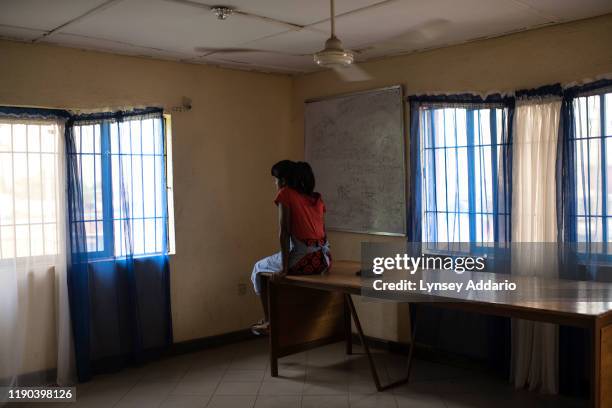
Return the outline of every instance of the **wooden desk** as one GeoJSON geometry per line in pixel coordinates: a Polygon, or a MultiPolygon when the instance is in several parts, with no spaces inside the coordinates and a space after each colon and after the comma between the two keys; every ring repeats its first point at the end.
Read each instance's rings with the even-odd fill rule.
{"type": "MultiPolygon", "coordinates": [[[[381,384],[360,323],[351,295],[362,295],[362,279],[355,274],[360,268],[359,262],[343,261],[334,261],[332,269],[327,275],[299,276],[290,276],[278,283],[266,282],[269,286],[270,330],[270,355],[272,376],[278,376],[278,358],[345,339],[347,355],[352,353],[350,317],[352,317],[368,358],[374,381],[380,391],[408,382],[412,358],[413,346],[409,352],[406,378],[387,385],[381,384]]],[[[517,318],[585,328],[591,333],[591,406],[595,408],[612,408],[612,284],[592,282],[568,281],[554,281],[552,289],[548,280],[549,290],[558,290],[564,294],[556,300],[518,300],[506,293],[488,293],[476,299],[451,298],[435,294],[428,296],[426,303],[431,306],[468,311],[482,314],[517,318]],[[604,294],[604,298],[594,302],[579,301],[585,290],[594,290],[604,294]]],[[[534,284],[542,281],[537,278],[512,275],[512,279],[528,284],[534,284]]],[[[487,273],[472,273],[474,279],[486,278],[499,279],[499,275],[487,273]]],[[[413,345],[418,319],[414,320],[411,341],[413,345]]],[[[409,303],[400,296],[396,301],[409,303]]],[[[419,303],[410,303],[418,311],[419,303]]]]}

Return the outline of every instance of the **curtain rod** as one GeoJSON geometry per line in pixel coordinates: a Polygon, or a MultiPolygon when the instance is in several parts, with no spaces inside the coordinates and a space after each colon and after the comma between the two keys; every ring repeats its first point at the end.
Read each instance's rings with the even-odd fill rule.
{"type": "Polygon", "coordinates": [[[460,91],[451,93],[438,92],[414,94],[406,97],[408,101],[412,100],[429,102],[428,98],[435,102],[449,102],[448,97],[457,97],[460,103],[480,103],[485,102],[490,98],[506,98],[554,95],[561,95],[571,97],[601,90],[609,87],[612,91],[612,73],[608,73],[591,78],[563,84],[559,83],[545,85],[534,88],[522,89],[508,92],[496,91],[497,90],[486,92],[460,91]],[[462,96],[464,100],[460,100],[462,96]]]}
{"type": "Polygon", "coordinates": [[[130,110],[124,110],[76,114],[67,110],[58,109],[40,108],[5,106],[0,106],[0,117],[21,118],[44,119],[62,119],[71,122],[82,121],[105,120],[120,120],[131,117],[140,116],[163,114],[163,108],[157,107],[138,108],[130,110]]]}

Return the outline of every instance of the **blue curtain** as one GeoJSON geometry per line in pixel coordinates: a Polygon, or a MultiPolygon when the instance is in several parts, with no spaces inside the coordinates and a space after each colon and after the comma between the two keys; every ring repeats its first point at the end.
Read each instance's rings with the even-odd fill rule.
{"type": "MultiPolygon", "coordinates": [[[[612,135],[612,131],[608,123],[612,108],[612,80],[602,80],[587,85],[565,89],[562,107],[560,132],[561,158],[557,164],[561,179],[558,200],[561,204],[558,216],[558,224],[561,232],[560,239],[567,243],[576,243],[575,249],[581,254],[585,264],[590,262],[588,258],[595,258],[609,262],[608,251],[602,243],[612,241],[612,209],[607,198],[609,191],[608,173],[609,159],[607,155],[609,139],[612,135]]],[[[585,278],[597,278],[597,269],[589,269],[590,275],[585,278]]]]}
{"type": "Polygon", "coordinates": [[[86,381],[97,372],[117,369],[128,363],[140,362],[159,352],[172,343],[167,236],[167,209],[165,167],[165,153],[162,110],[156,109],[74,116],[67,123],[65,135],[67,158],[68,212],[70,245],[68,269],[68,282],[78,376],[80,381],[86,381]]]}
{"type": "Polygon", "coordinates": [[[422,221],[421,217],[422,211],[422,193],[421,148],[419,128],[420,124],[420,114],[421,104],[419,100],[415,99],[409,99],[410,107],[410,131],[409,150],[410,158],[410,177],[409,181],[410,199],[407,212],[408,230],[407,236],[410,243],[421,242],[422,232],[422,221]]]}
{"type": "MultiPolygon", "coordinates": [[[[514,98],[500,95],[492,95],[485,98],[468,94],[455,95],[425,95],[409,97],[410,109],[410,201],[408,211],[408,239],[411,243],[421,242],[424,247],[436,247],[435,243],[462,243],[451,247],[472,252],[481,251],[499,255],[488,258],[500,264],[495,270],[503,271],[502,252],[495,251],[496,246],[510,241],[511,177],[512,151],[511,147],[514,98]],[[483,242],[493,243],[491,247],[480,246],[483,242]]],[[[509,373],[510,333],[509,319],[489,317],[468,313],[421,307],[417,340],[443,350],[487,360],[491,366],[505,374],[509,373]]]]}
{"type": "MultiPolygon", "coordinates": [[[[612,129],[606,128],[606,117],[612,110],[612,98],[603,94],[612,92],[612,80],[601,80],[588,84],[565,89],[561,110],[557,172],[557,197],[559,241],[563,243],[563,277],[567,279],[592,280],[610,280],[612,276],[610,252],[605,243],[612,239],[609,221],[612,212],[607,203],[609,177],[606,153],[612,129]]],[[[583,329],[561,326],[559,340],[560,356],[560,390],[567,394],[587,396],[589,391],[589,368],[587,363],[590,344],[589,334],[583,329]]]]}

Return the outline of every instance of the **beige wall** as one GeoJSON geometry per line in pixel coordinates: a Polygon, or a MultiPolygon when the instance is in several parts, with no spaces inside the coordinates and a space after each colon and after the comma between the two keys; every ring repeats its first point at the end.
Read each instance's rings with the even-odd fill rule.
{"type": "MultiPolygon", "coordinates": [[[[612,72],[612,14],[602,17],[549,27],[537,30],[435,50],[360,64],[373,77],[369,82],[341,82],[333,72],[328,71],[305,75],[294,80],[292,108],[292,156],[303,157],[303,103],[306,99],[398,84],[403,85],[406,95],[423,93],[507,91],[535,87],[557,82],[566,83],[585,79],[612,72]]],[[[374,336],[392,339],[404,339],[407,332],[407,312],[391,304],[383,305],[368,303],[367,307],[360,307],[365,331],[374,336]]],[[[330,241],[335,259],[360,259],[360,242],[385,239],[380,237],[348,233],[330,233],[330,241]]]]}
{"type": "MultiPolygon", "coordinates": [[[[193,111],[173,114],[174,177],[177,254],[172,257],[172,302],[175,342],[247,328],[260,315],[260,308],[249,287],[248,295],[238,296],[238,283],[249,284],[249,272],[255,260],[276,250],[276,216],[272,200],[274,189],[268,172],[272,162],[285,157],[297,159],[303,156],[303,100],[310,98],[402,83],[407,93],[507,90],[584,79],[612,71],[612,14],[604,17],[488,40],[362,64],[374,78],[367,83],[341,83],[333,73],[321,72],[292,79],[286,76],[254,73],[46,46],[0,41],[0,105],[12,105],[90,109],[159,105],[168,109],[179,104],[183,95],[193,100],[193,111]]],[[[365,307],[361,304],[362,317],[367,334],[394,339],[406,336],[406,312],[391,305],[365,307]]],[[[360,241],[385,239],[381,237],[333,232],[330,236],[335,259],[358,259],[360,241]]],[[[28,366],[30,370],[53,366],[52,343],[34,346],[28,366]]],[[[47,325],[39,336],[53,338],[52,325],[47,325]]]]}
{"type": "MultiPolygon", "coordinates": [[[[47,46],[0,41],[0,105],[93,109],[138,106],[162,106],[167,109],[180,104],[183,95],[192,98],[193,108],[190,112],[172,114],[176,232],[176,254],[171,258],[172,309],[175,341],[199,338],[246,328],[261,317],[261,308],[251,290],[249,276],[255,260],[276,250],[276,216],[273,204],[274,186],[268,171],[272,163],[285,157],[285,147],[290,128],[291,77],[222,69],[207,66],[152,60],[47,46]],[[247,284],[247,295],[238,296],[238,283],[247,284]]],[[[45,347],[39,344],[32,345],[25,371],[54,366],[53,342],[47,342],[45,347]]],[[[49,296],[44,295],[45,303],[38,303],[41,323],[30,329],[31,339],[52,339],[54,332],[50,317],[49,296]]],[[[53,286],[41,284],[41,288],[53,286]]]]}

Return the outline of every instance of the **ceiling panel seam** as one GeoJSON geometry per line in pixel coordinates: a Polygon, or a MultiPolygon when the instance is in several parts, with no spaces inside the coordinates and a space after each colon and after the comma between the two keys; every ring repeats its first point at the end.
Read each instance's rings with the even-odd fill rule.
{"type": "Polygon", "coordinates": [[[86,17],[93,15],[114,5],[125,0],[109,0],[105,2],[72,19],[46,32],[40,36],[32,40],[34,43],[39,41],[61,31],[62,30],[79,21],[86,17]]]}
{"type": "MultiPolygon", "coordinates": [[[[382,1],[342,13],[336,13],[335,17],[337,21],[340,18],[359,13],[373,9],[392,3],[397,2],[402,0],[382,0],[382,1]]],[[[321,20],[310,23],[304,27],[307,28],[315,28],[312,26],[326,22],[330,21],[330,18],[326,18],[321,20]]]]}
{"type": "MultiPolygon", "coordinates": [[[[156,47],[146,46],[131,43],[124,41],[103,38],[101,37],[97,37],[80,34],[68,33],[62,33],[62,35],[80,38],[103,41],[127,46],[137,48],[144,50],[148,50],[159,51],[177,55],[181,54],[187,56],[188,54],[178,51],[174,51],[156,47]]],[[[62,45],[58,41],[57,45],[62,45]]]]}
{"type": "Polygon", "coordinates": [[[0,28],[4,27],[5,28],[10,28],[21,29],[25,30],[42,32],[46,30],[22,26],[11,25],[7,24],[0,24],[0,28]]]}
{"type": "MultiPolygon", "coordinates": [[[[299,24],[286,21],[258,14],[246,12],[239,9],[234,9],[233,12],[248,18],[257,19],[257,20],[278,25],[282,25],[288,27],[293,30],[300,30],[304,28],[304,26],[299,24]]],[[[211,10],[213,6],[203,3],[193,1],[189,0],[163,0],[165,1],[186,6],[211,10]]]]}

